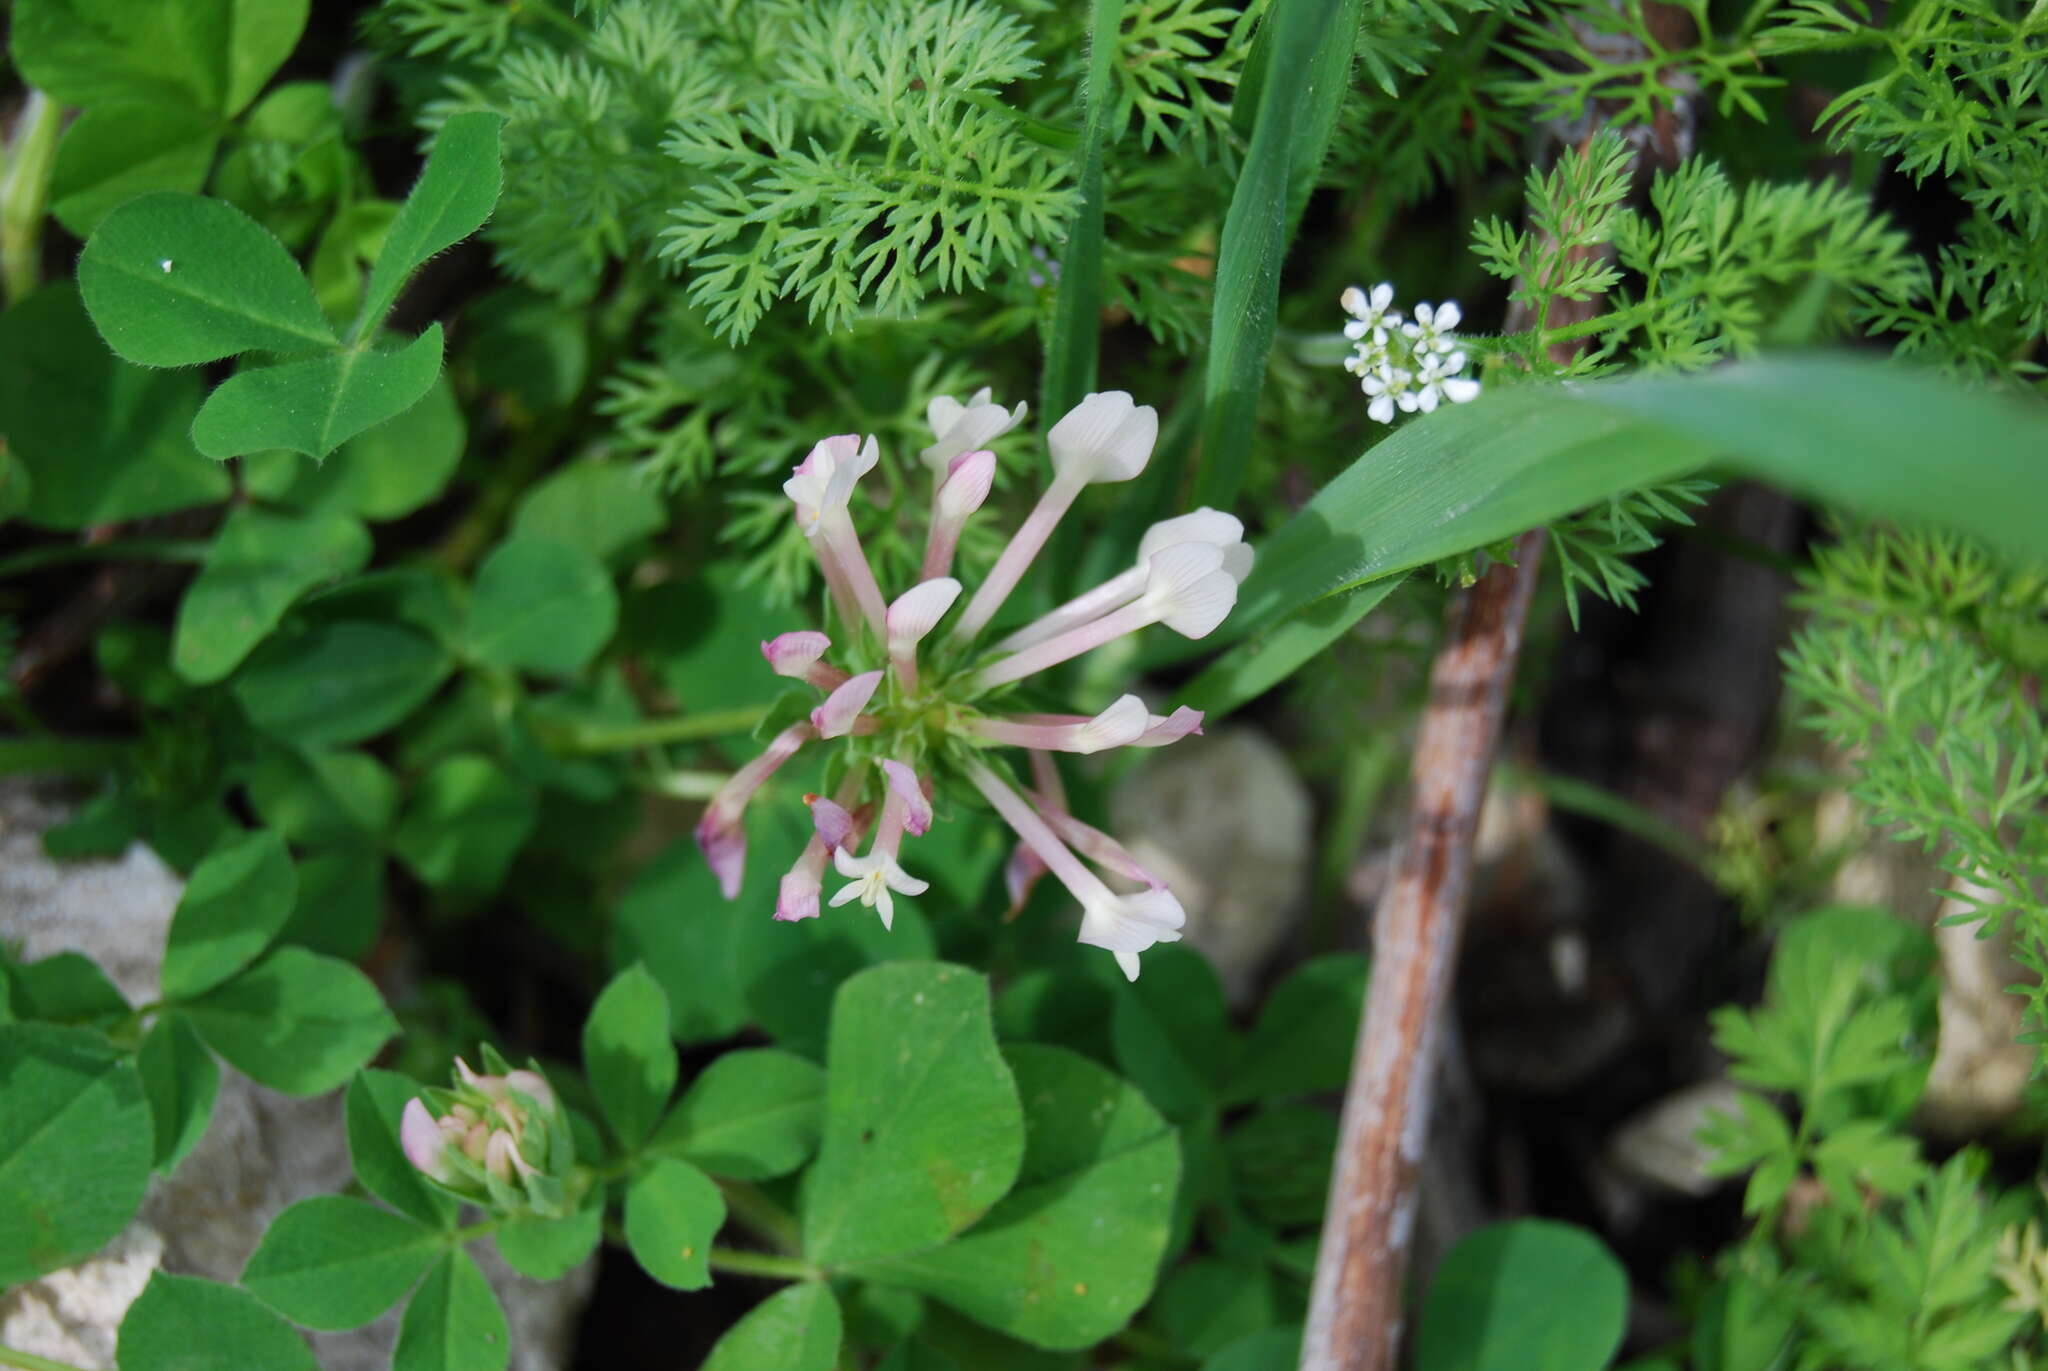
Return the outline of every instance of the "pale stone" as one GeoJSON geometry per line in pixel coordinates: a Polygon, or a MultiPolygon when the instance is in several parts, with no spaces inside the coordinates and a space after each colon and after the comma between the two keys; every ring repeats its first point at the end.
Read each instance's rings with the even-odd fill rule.
{"type": "Polygon", "coordinates": [[[1186,910],[1185,940],[1213,961],[1233,1005],[1245,1002],[1256,989],[1258,975],[1300,914],[1312,869],[1310,796],[1281,749],[1262,733],[1242,726],[1185,739],[1156,754],[1118,786],[1112,799],[1113,831],[1143,865],[1169,885],[1186,910]]]}
{"type": "MultiPolygon", "coordinates": [[[[119,1319],[156,1269],[233,1283],[274,1216],[299,1199],[341,1192],[352,1184],[341,1093],[299,1100],[261,1088],[224,1065],[219,1096],[206,1133],[170,1179],[155,1177],[138,1219],[92,1258],[0,1297],[0,1343],[93,1371],[110,1371],[119,1319]]],[[[67,816],[67,806],[29,782],[0,783],[0,933],[27,961],[74,950],[92,957],[133,1003],[148,1003],[157,997],[162,946],[182,888],[180,878],[145,847],[135,844],[118,858],[56,863],[42,851],[41,833],[67,816]]],[[[506,1308],[512,1347],[510,1371],[554,1371],[568,1362],[578,1315],[595,1277],[593,1261],[558,1282],[535,1282],[509,1271],[489,1242],[469,1247],[506,1308]]],[[[386,1371],[397,1333],[396,1311],[364,1329],[313,1335],[312,1342],[324,1371],[386,1371]]]]}

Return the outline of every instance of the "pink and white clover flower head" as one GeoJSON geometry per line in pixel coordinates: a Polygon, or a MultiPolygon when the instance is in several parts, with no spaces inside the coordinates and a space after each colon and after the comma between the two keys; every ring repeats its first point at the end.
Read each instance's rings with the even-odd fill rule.
{"type": "Polygon", "coordinates": [[[1046,614],[1001,633],[993,625],[1083,488],[1133,479],[1145,469],[1158,439],[1158,413],[1119,390],[1089,394],[1046,432],[1053,477],[980,583],[965,586],[952,568],[963,527],[988,501],[997,468],[988,444],[1023,420],[1026,407],[1004,408],[983,390],[965,400],[937,396],[927,408],[934,441],[919,454],[934,476],[921,573],[888,600],[858,538],[857,481],[879,462],[876,441],[843,434],[818,442],[784,484],[838,615],[833,631],[797,630],[762,644],[770,669],[821,692],[807,719],[786,726],[718,791],[698,826],[698,838],[729,899],[742,890],[746,807],[791,757],[811,746],[838,750],[833,796],[806,796],[815,832],[777,886],[772,915],[794,922],[858,901],[891,927],[897,900],[925,893],[916,846],[959,798],[979,795],[1019,836],[1005,879],[1018,900],[1042,874],[1057,878],[1081,908],[1080,940],[1110,951],[1131,977],[1145,948],[1178,939],[1184,915],[1173,894],[1112,837],[1068,814],[1053,756],[1159,746],[1200,731],[1201,713],[1184,707],[1155,715],[1137,694],[1121,694],[1090,713],[1036,714],[1008,706],[1014,684],[1155,624],[1195,639],[1212,632],[1230,612],[1254,560],[1239,519],[1207,507],[1158,522],[1143,535],[1132,561],[1114,576],[1046,614]],[[1031,782],[1020,787],[1001,756],[1020,749],[1031,782]],[[824,887],[833,872],[844,881],[829,897],[824,887]]]}

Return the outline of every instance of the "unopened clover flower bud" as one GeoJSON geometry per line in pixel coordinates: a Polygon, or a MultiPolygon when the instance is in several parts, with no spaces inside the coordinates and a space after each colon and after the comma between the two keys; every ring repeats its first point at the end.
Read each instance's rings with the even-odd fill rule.
{"type": "Polygon", "coordinates": [[[1137,477],[1146,467],[1158,436],[1158,415],[1152,406],[1138,406],[1127,392],[1111,391],[1092,393],[1052,427],[1047,439],[1056,476],[1088,483],[1119,482],[1137,477]]]}
{"type": "MultiPolygon", "coordinates": [[[[408,1101],[400,1117],[400,1143],[406,1157],[423,1175],[465,1199],[505,1212],[532,1212],[556,1217],[564,1199],[563,1176],[573,1165],[573,1147],[554,1090],[538,1071],[515,1069],[478,1073],[459,1057],[454,1064],[455,1089],[427,1092],[408,1101]]],[[[487,1065],[504,1065],[486,1046],[487,1065]]]]}
{"type": "Polygon", "coordinates": [[[884,673],[878,669],[851,677],[831,693],[823,703],[812,711],[811,724],[820,738],[829,739],[843,736],[854,731],[862,713],[880,686],[884,673]]]}
{"type": "Polygon", "coordinates": [[[936,396],[927,405],[927,420],[936,440],[920,452],[921,459],[940,481],[946,479],[954,459],[966,452],[987,447],[994,439],[1016,427],[1028,413],[1028,405],[1021,402],[1011,411],[991,401],[992,389],[984,387],[972,395],[964,404],[950,396],[936,396]]]}

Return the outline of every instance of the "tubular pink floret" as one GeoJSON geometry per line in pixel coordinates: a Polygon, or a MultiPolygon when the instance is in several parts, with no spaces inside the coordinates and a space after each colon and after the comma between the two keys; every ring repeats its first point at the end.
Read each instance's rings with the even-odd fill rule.
{"type": "Polygon", "coordinates": [[[1144,867],[1127,848],[1112,836],[1074,817],[1061,806],[1051,804],[1044,797],[1034,795],[1040,814],[1055,833],[1082,855],[1104,869],[1154,889],[1165,888],[1166,882],[1144,867]]]}
{"type": "Polygon", "coordinates": [[[736,898],[743,877],[746,840],[743,818],[746,807],[761,785],[805,744],[819,734],[811,723],[797,723],[779,732],[759,756],[740,767],[711,800],[694,833],[727,899],[736,898]]]}
{"type": "Polygon", "coordinates": [[[856,731],[856,722],[880,686],[883,672],[876,670],[851,677],[833,691],[822,704],[811,712],[811,726],[820,738],[834,738],[856,731]]]}
{"type": "Polygon", "coordinates": [[[1042,716],[1026,717],[974,716],[960,726],[973,735],[995,743],[1047,751],[1062,751],[1086,754],[1132,744],[1146,731],[1150,717],[1140,697],[1127,693],[1096,716],[1042,716]]]}
{"type": "Polygon", "coordinates": [[[784,633],[761,643],[761,649],[772,670],[779,676],[803,680],[828,691],[836,688],[847,679],[847,673],[823,662],[822,656],[830,647],[831,641],[826,634],[812,630],[798,630],[784,633]]]}
{"type": "Polygon", "coordinates": [[[963,454],[953,460],[936,489],[921,576],[925,580],[945,575],[950,571],[959,540],[967,520],[984,502],[991,488],[996,468],[994,452],[976,451],[963,454]]]}
{"type": "Polygon", "coordinates": [[[1183,737],[1202,734],[1203,711],[1182,705],[1169,716],[1150,716],[1147,729],[1132,745],[1140,747],[1161,747],[1178,741],[1183,737]]]}
{"type": "Polygon", "coordinates": [[[916,646],[928,635],[954,603],[961,591],[961,583],[950,577],[938,577],[922,582],[900,596],[889,607],[886,615],[887,645],[891,666],[905,691],[915,692],[918,680],[916,646]]]}
{"type": "Polygon", "coordinates": [[[911,836],[920,836],[928,832],[934,816],[930,797],[914,770],[906,764],[893,759],[882,759],[880,764],[892,796],[901,800],[905,807],[905,829],[911,836]]]}
{"type": "Polygon", "coordinates": [[[1012,411],[991,402],[992,389],[985,387],[975,392],[964,405],[950,396],[935,396],[927,405],[927,422],[936,440],[919,454],[938,481],[944,479],[952,462],[962,453],[981,448],[1019,424],[1028,413],[1028,405],[1021,401],[1012,411]]]}

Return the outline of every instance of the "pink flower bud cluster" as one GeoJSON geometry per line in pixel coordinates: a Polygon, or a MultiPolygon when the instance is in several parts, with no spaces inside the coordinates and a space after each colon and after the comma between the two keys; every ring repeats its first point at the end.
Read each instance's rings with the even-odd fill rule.
{"type": "Polygon", "coordinates": [[[844,434],[819,441],[783,487],[819,564],[835,616],[832,631],[787,632],[761,645],[771,670],[819,691],[815,707],[786,726],[711,799],[695,835],[729,900],[741,889],[746,849],[745,810],[776,771],[809,745],[835,741],[848,763],[833,796],[808,796],[814,835],[780,884],[775,919],[819,917],[828,867],[845,881],[828,904],[862,903],[891,926],[896,898],[921,895],[929,885],[902,866],[905,844],[929,831],[941,783],[963,782],[1011,825],[1020,842],[1009,868],[1014,899],[1043,873],[1057,877],[1081,904],[1080,941],[1111,950],[1127,976],[1136,978],[1140,951],[1179,938],[1185,915],[1176,898],[1114,839],[1069,814],[1051,754],[1165,745],[1200,729],[1200,711],[1156,715],[1135,695],[1122,695],[1092,716],[1006,709],[1018,683],[1141,629],[1158,624],[1192,639],[1206,636],[1227,617],[1253,561],[1238,519],[1206,508],[1156,524],[1143,538],[1134,565],[1038,619],[999,633],[997,618],[1083,488],[1130,480],[1145,470],[1158,435],[1158,414],[1121,391],[1090,394],[1047,433],[1053,479],[973,592],[951,574],[962,530],[991,490],[997,461],[986,445],[1024,420],[1026,406],[1005,409],[985,389],[963,402],[942,395],[926,411],[934,441],[919,454],[933,481],[921,578],[892,599],[885,596],[856,531],[853,506],[860,480],[880,462],[876,440],[844,434]],[[1023,748],[1032,783],[1022,789],[992,753],[1023,748]]]}
{"type": "Polygon", "coordinates": [[[454,1064],[455,1089],[432,1091],[408,1101],[400,1117],[400,1143],[409,1161],[430,1179],[467,1199],[501,1209],[532,1209],[546,1214],[558,1206],[561,1174],[571,1162],[567,1128],[551,1086],[537,1071],[516,1069],[480,1075],[459,1057],[454,1064]]]}

